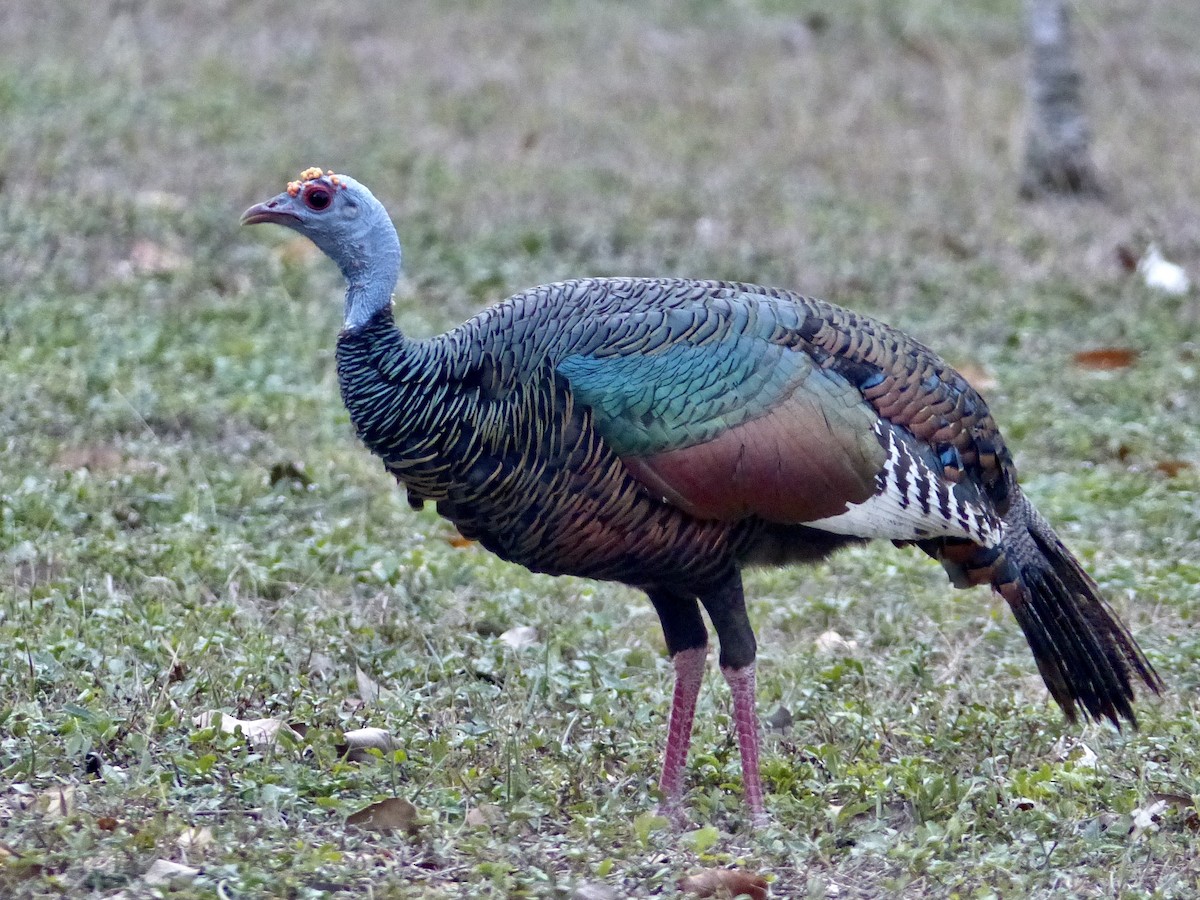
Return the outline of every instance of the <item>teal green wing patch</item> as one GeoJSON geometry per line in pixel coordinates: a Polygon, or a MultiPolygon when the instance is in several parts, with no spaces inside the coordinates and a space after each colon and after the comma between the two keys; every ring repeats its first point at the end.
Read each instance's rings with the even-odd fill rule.
{"type": "Polygon", "coordinates": [[[574,355],[559,361],[558,370],[568,381],[577,401],[591,408],[598,430],[620,457],[643,457],[704,443],[773,411],[798,392],[807,396],[833,431],[869,434],[877,418],[859,390],[839,374],[818,366],[805,350],[728,330],[719,341],[699,344],[678,343],[624,355],[574,355]]]}
{"type": "Polygon", "coordinates": [[[873,495],[885,457],[875,429],[880,418],[856,386],[840,373],[821,366],[805,342],[792,340],[801,312],[795,305],[748,292],[731,297],[705,297],[702,307],[683,310],[686,320],[680,330],[659,311],[617,319],[606,330],[606,338],[583,351],[561,357],[555,366],[568,382],[575,401],[590,408],[595,429],[650,493],[697,516],[712,519],[738,519],[752,514],[777,522],[804,522],[835,515],[873,495]]]}
{"type": "Polygon", "coordinates": [[[812,373],[814,365],[808,356],[771,343],[742,335],[726,334],[722,341],[703,345],[677,344],[652,351],[620,356],[569,356],[558,363],[558,370],[566,377],[577,400],[592,408],[598,430],[619,455],[639,457],[703,443],[727,430],[770,411],[812,373]]]}
{"type": "Polygon", "coordinates": [[[599,358],[574,357],[561,367],[577,400],[591,407],[596,429],[649,492],[701,518],[735,520],[752,514],[777,522],[804,522],[837,515],[873,494],[884,453],[874,431],[877,415],[843,377],[817,366],[805,352],[759,341],[753,353],[731,353],[728,346],[749,341],[745,338],[712,347],[676,346],[656,354],[599,358]]]}

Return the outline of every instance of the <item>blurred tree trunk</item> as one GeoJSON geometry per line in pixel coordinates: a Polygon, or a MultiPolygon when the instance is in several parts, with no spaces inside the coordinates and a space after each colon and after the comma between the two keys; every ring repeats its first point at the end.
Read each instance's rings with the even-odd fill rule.
{"type": "Polygon", "coordinates": [[[1101,195],[1103,191],[1090,157],[1090,131],[1082,102],[1081,77],[1073,61],[1067,0],[1025,0],[1030,52],[1030,67],[1027,88],[1028,121],[1020,192],[1023,197],[1031,198],[1049,194],[1101,195]]]}

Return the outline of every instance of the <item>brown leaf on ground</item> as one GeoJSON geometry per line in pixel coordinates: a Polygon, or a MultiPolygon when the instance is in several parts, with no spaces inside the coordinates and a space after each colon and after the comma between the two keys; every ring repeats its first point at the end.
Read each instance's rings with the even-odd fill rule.
{"type": "Polygon", "coordinates": [[[1189,795],[1167,792],[1152,792],[1150,796],[1151,802],[1162,802],[1169,806],[1184,810],[1195,809],[1195,803],[1193,797],[1189,795]]]}
{"type": "Polygon", "coordinates": [[[732,898],[744,895],[754,900],[764,900],[768,895],[768,883],[762,876],[743,870],[721,869],[708,869],[679,879],[677,885],[680,891],[699,897],[732,898]]]}
{"type": "Polygon", "coordinates": [[[472,546],[475,542],[457,533],[446,538],[448,544],[455,549],[464,549],[472,546]]]}
{"type": "Polygon", "coordinates": [[[402,798],[392,797],[370,805],[359,811],[348,816],[346,820],[347,825],[366,830],[384,832],[399,830],[411,835],[416,833],[419,828],[418,811],[412,803],[402,798]]]}
{"type": "Polygon", "coordinates": [[[1103,371],[1127,368],[1135,364],[1139,355],[1137,351],[1131,348],[1121,347],[1105,347],[1076,352],[1072,358],[1074,363],[1080,368],[1103,371]]]}
{"type": "Polygon", "coordinates": [[[58,453],[53,464],[57,468],[69,471],[84,469],[94,472],[109,472],[119,469],[123,462],[123,455],[113,447],[103,444],[86,446],[65,448],[58,453]]]}
{"type": "Polygon", "coordinates": [[[1168,459],[1157,462],[1155,466],[1156,470],[1169,478],[1174,478],[1183,472],[1193,468],[1192,463],[1186,460],[1176,459],[1168,459]]]}

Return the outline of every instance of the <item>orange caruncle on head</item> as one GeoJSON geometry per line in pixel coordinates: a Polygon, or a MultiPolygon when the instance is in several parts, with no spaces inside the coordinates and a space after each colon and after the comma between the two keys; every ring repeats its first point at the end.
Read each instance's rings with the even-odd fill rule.
{"type": "Polygon", "coordinates": [[[344,187],[339,178],[332,170],[323,171],[318,167],[309,167],[300,173],[298,180],[289,182],[287,186],[287,193],[293,197],[297,196],[305,183],[327,177],[329,184],[334,187],[344,187]]]}

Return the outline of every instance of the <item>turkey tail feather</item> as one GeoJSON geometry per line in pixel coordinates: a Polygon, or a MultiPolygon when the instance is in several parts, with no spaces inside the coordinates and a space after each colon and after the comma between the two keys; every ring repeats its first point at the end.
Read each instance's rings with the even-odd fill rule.
{"type": "Polygon", "coordinates": [[[1122,717],[1136,728],[1138,723],[1132,707],[1134,675],[1157,694],[1164,685],[1124,624],[1106,603],[1094,582],[1048,524],[1024,497],[1017,497],[1005,517],[1004,536],[991,569],[991,586],[1006,599],[1026,636],[1047,687],[1068,718],[1074,722],[1081,707],[1091,719],[1109,718],[1119,729],[1122,717]]]}

